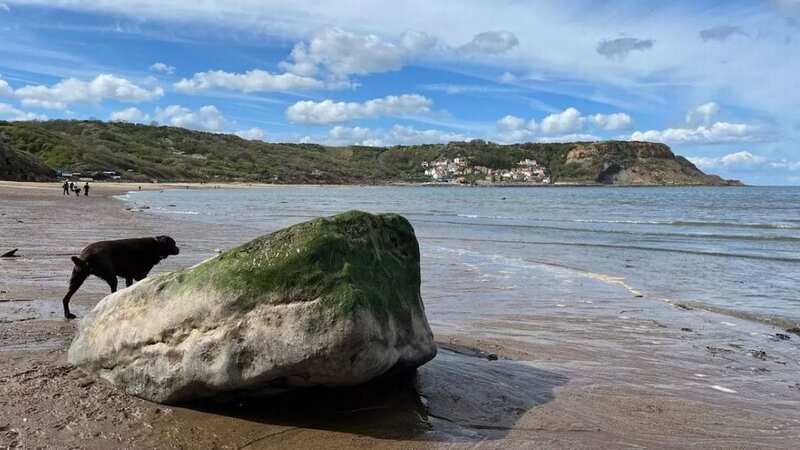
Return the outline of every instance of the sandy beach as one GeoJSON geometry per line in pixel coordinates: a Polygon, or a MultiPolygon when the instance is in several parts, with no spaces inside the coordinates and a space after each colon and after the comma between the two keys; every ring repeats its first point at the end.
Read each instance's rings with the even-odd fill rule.
{"type": "MultiPolygon", "coordinates": [[[[64,197],[58,184],[0,182],[0,253],[19,247],[19,258],[0,259],[0,437],[0,448],[58,448],[95,449],[122,448],[236,449],[287,448],[530,448],[575,449],[616,448],[793,449],[800,438],[800,380],[798,376],[800,335],[786,335],[782,329],[734,317],[631,296],[629,309],[612,309],[597,301],[558,315],[497,315],[433,329],[441,349],[437,358],[420,369],[415,380],[387,380],[354,389],[300,392],[275,398],[169,407],[130,397],[66,364],[66,353],[78,323],[62,319],[61,302],[72,267],[69,257],[96,240],[168,234],[180,244],[181,254],[158,265],[154,273],[190,266],[228,247],[255,237],[253,230],[216,226],[157,216],[132,208],[112,196],[138,189],[139,185],[94,183],[89,197],[64,197]]],[[[106,283],[91,277],[71,302],[73,311],[80,317],[109,292],[106,283]]],[[[208,188],[208,185],[142,185],[142,189],[208,188]]]]}

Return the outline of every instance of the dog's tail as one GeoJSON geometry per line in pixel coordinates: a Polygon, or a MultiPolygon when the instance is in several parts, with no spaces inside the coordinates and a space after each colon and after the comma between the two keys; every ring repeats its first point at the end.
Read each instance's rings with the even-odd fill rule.
{"type": "Polygon", "coordinates": [[[78,267],[83,269],[88,268],[88,266],[87,262],[76,256],[72,256],[71,258],[74,264],[78,267]]]}

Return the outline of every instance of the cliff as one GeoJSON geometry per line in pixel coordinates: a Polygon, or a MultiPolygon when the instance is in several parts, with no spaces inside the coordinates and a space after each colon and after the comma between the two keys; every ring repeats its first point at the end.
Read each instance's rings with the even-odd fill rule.
{"type": "MultiPolygon", "coordinates": [[[[612,141],[586,144],[575,144],[566,155],[564,165],[572,167],[576,173],[582,174],[573,181],[584,182],[591,178],[602,184],[643,185],[740,185],[736,180],[725,180],[715,175],[707,175],[685,158],[674,154],[667,145],[644,142],[626,142],[612,141]]],[[[570,181],[567,176],[560,181],[570,181]]]]}
{"type": "Polygon", "coordinates": [[[479,140],[438,144],[386,147],[328,147],[314,144],[270,143],[244,140],[234,135],[193,131],[180,128],[119,123],[56,120],[44,122],[0,122],[0,133],[7,145],[4,149],[0,179],[46,179],[54,175],[49,167],[78,172],[121,171],[124,180],[197,181],[238,181],[280,183],[351,184],[373,184],[432,181],[424,174],[423,163],[447,158],[466,157],[472,165],[498,169],[510,169],[525,159],[534,159],[544,166],[553,183],[648,185],[734,185],[739,183],[705,174],[684,158],[674,155],[667,145],[642,142],[613,141],[593,143],[565,143],[500,145],[479,140]]]}

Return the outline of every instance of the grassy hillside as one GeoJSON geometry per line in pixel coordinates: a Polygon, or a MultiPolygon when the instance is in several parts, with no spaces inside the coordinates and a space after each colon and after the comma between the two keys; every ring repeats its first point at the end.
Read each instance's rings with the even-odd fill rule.
{"type": "Polygon", "coordinates": [[[17,150],[0,140],[0,180],[25,181],[45,181],[55,178],[55,172],[44,164],[34,156],[26,152],[17,150]]]}
{"type": "Polygon", "coordinates": [[[277,144],[245,140],[233,135],[207,133],[171,127],[89,121],[56,120],[44,122],[0,122],[0,140],[18,151],[31,154],[51,168],[78,171],[116,170],[124,173],[124,179],[172,181],[241,181],[289,183],[372,183],[429,181],[420,164],[438,158],[471,157],[474,164],[495,168],[509,168],[522,159],[536,159],[547,167],[554,182],[609,183],[651,184],[647,176],[629,177],[629,169],[638,167],[648,158],[649,170],[658,171],[668,161],[672,166],[653,184],[670,183],[673,172],[681,174],[673,184],[720,184],[721,180],[709,178],[685,160],[675,157],[666,146],[646,143],[611,142],[600,144],[537,144],[501,145],[479,141],[383,148],[363,147],[328,147],[312,144],[277,144]],[[643,155],[641,149],[654,146],[660,149],[655,158],[643,155]],[[601,148],[597,151],[574,157],[575,148],[601,148]],[[620,168],[611,176],[600,176],[609,168],[620,168]],[[628,178],[619,178],[620,172],[628,178]]]}

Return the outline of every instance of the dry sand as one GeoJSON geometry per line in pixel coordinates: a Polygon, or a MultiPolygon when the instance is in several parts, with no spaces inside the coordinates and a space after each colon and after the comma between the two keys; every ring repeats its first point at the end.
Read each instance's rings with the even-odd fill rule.
{"type": "MultiPolygon", "coordinates": [[[[128,396],[66,364],[66,352],[78,322],[61,319],[61,301],[71,269],[69,258],[87,244],[100,239],[170,234],[181,244],[181,255],[156,266],[155,273],[189,266],[221,249],[255,236],[252,230],[215,227],[124,210],[126,205],[110,196],[137,189],[138,185],[94,183],[89,198],[62,197],[58,184],[0,183],[0,253],[17,247],[22,257],[0,261],[0,448],[170,448],[193,449],[327,448],[548,448],[559,449],[626,448],[794,449],[800,441],[800,379],[797,375],[800,335],[785,341],[774,336],[778,329],[697,310],[687,311],[662,303],[639,303],[627,312],[597,309],[554,316],[494,316],[470,321],[459,328],[435,329],[441,355],[420,370],[415,380],[390,380],[354,389],[302,392],[270,399],[250,399],[229,404],[210,404],[167,407],[128,396]]],[[[105,283],[91,278],[73,299],[73,311],[81,316],[108,292],[105,283]]],[[[147,190],[166,186],[142,185],[147,190]]]]}

